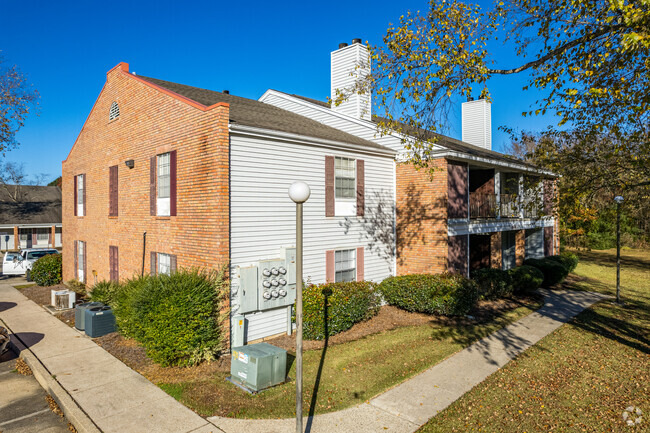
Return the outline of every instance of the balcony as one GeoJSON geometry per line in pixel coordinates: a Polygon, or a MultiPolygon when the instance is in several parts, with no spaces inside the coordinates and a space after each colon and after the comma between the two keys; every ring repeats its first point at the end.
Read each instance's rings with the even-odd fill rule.
{"type": "Polygon", "coordinates": [[[524,218],[536,218],[543,215],[540,211],[541,203],[533,197],[525,197],[523,201],[519,202],[519,196],[515,194],[494,194],[470,193],[470,219],[509,218],[519,218],[523,215],[524,218]]]}

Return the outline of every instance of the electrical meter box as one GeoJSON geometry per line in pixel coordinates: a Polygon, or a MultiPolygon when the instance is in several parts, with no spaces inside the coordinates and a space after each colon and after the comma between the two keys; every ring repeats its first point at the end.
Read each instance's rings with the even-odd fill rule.
{"type": "Polygon", "coordinates": [[[253,392],[258,392],[267,388],[283,383],[286,379],[286,367],[287,351],[266,343],[259,343],[250,345],[233,348],[231,354],[231,375],[230,379],[247,389],[253,392]]]}
{"type": "Polygon", "coordinates": [[[295,248],[282,248],[281,257],[259,261],[256,265],[238,268],[236,274],[238,278],[237,293],[238,313],[241,314],[265,310],[292,305],[296,298],[296,277],[295,248]]]}

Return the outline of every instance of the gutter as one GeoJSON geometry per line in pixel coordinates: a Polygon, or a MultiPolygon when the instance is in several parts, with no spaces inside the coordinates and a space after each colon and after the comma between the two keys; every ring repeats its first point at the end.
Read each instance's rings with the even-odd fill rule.
{"type": "Polygon", "coordinates": [[[477,162],[492,166],[506,167],[520,171],[538,174],[542,174],[559,179],[560,176],[552,171],[536,168],[513,161],[511,162],[472,155],[469,154],[451,150],[445,150],[431,153],[431,158],[450,158],[470,162],[477,162]]]}

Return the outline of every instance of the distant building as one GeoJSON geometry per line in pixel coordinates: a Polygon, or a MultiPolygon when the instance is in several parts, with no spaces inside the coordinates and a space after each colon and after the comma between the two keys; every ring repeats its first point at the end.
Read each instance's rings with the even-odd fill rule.
{"type": "Polygon", "coordinates": [[[62,247],[62,199],[61,188],[53,186],[0,185],[0,250],[18,250],[24,248],[54,247],[58,248],[62,247]]]}

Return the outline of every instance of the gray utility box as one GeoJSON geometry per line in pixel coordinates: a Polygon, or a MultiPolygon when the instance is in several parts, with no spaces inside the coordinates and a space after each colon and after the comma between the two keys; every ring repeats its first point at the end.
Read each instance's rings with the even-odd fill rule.
{"type": "Polygon", "coordinates": [[[85,311],[91,308],[100,307],[104,305],[103,303],[99,302],[89,302],[85,303],[79,304],[75,306],[75,328],[82,331],[85,330],[85,311]]]}
{"type": "Polygon", "coordinates": [[[231,380],[236,382],[254,392],[258,392],[264,389],[283,383],[286,378],[286,369],[287,351],[266,343],[255,344],[233,348],[231,356],[231,380]]]}
{"type": "Polygon", "coordinates": [[[95,307],[84,310],[84,321],[85,333],[92,338],[100,337],[102,336],[116,331],[116,321],[111,307],[107,306],[103,306],[99,307],[95,307]]]}
{"type": "Polygon", "coordinates": [[[283,257],[269,260],[262,260],[253,266],[238,268],[234,275],[238,280],[237,303],[239,307],[237,312],[241,314],[293,305],[296,298],[296,279],[295,248],[283,248],[282,253],[283,257]]]}

